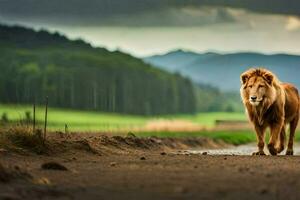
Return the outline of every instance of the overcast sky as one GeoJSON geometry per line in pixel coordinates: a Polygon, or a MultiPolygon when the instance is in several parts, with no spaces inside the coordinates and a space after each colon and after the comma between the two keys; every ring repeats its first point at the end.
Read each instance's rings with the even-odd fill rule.
{"type": "Polygon", "coordinates": [[[119,49],[137,56],[144,56],[163,53],[175,49],[181,48],[201,52],[211,51],[224,52],[251,51],[266,53],[285,53],[300,54],[300,1],[295,0],[188,0],[61,0],[0,0],[0,23],[18,23],[38,29],[45,28],[54,31],[59,31],[71,38],[81,38],[97,46],[105,47],[111,50],[119,49]]]}

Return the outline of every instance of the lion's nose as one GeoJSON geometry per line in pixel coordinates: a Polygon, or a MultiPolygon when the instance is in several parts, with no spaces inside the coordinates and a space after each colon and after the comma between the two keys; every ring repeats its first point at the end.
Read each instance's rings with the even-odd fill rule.
{"type": "Polygon", "coordinates": [[[251,96],[251,100],[256,100],[257,98],[257,96],[251,96]]]}

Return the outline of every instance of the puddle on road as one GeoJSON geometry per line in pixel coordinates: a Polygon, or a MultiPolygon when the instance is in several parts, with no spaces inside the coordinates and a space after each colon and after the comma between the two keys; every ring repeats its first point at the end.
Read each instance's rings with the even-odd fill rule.
{"type": "MultiPolygon", "coordinates": [[[[247,145],[242,145],[234,147],[222,149],[208,149],[194,150],[190,150],[178,151],[177,154],[206,154],[207,152],[207,155],[252,155],[253,152],[257,151],[257,148],[255,144],[249,144],[247,145]]],[[[294,154],[296,155],[300,155],[300,145],[296,145],[298,146],[294,147],[294,154]]],[[[267,149],[265,149],[265,153],[268,155],[269,153],[267,149]]],[[[281,155],[285,155],[285,150],[280,154],[281,155]]]]}

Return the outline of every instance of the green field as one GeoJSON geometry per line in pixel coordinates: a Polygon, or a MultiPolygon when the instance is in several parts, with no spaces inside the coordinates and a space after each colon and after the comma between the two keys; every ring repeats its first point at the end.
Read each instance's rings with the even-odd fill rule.
{"type": "Polygon", "coordinates": [[[217,140],[221,140],[227,143],[233,144],[235,145],[244,144],[252,142],[255,142],[256,138],[255,134],[250,130],[243,130],[241,131],[206,131],[186,132],[141,132],[136,134],[137,136],[142,137],[147,137],[151,136],[160,137],[206,137],[211,138],[217,140]]]}
{"type": "Polygon", "coordinates": [[[212,127],[215,125],[215,121],[218,120],[247,120],[245,113],[229,112],[209,112],[207,113],[199,113],[195,115],[179,115],[174,117],[176,118],[185,119],[194,122],[198,123],[207,127],[212,127]]]}
{"type": "MultiPolygon", "coordinates": [[[[185,132],[169,132],[165,131],[155,132],[140,132],[135,134],[136,136],[141,137],[148,137],[152,136],[159,137],[204,137],[211,138],[217,140],[221,140],[227,143],[237,145],[249,143],[254,142],[256,142],[256,135],[254,131],[250,130],[241,130],[237,131],[237,130],[232,131],[224,130],[217,130],[213,131],[207,131],[185,132]]],[[[300,141],[300,133],[298,130],[296,133],[295,139],[296,141],[300,141]]],[[[268,143],[269,135],[267,132],[266,139],[266,143],[268,143]]]]}
{"type": "MultiPolygon", "coordinates": [[[[193,115],[172,115],[152,117],[116,114],[99,112],[72,110],[68,109],[48,108],[48,122],[50,130],[64,130],[65,124],[67,124],[70,131],[116,131],[124,129],[128,129],[138,127],[142,127],[148,122],[152,120],[158,119],[177,120],[183,120],[191,122],[208,127],[213,127],[216,119],[231,120],[235,120],[246,119],[245,114],[243,113],[225,113],[221,112],[215,113],[200,113],[193,115]]],[[[25,112],[27,111],[32,113],[32,106],[16,105],[5,105],[1,104],[0,107],[0,115],[7,114],[9,120],[18,121],[25,118],[25,112]]],[[[36,107],[36,117],[39,122],[43,122],[45,109],[44,107],[36,107]]]]}
{"type": "MultiPolygon", "coordinates": [[[[115,132],[126,129],[129,130],[136,127],[143,127],[148,122],[155,119],[184,120],[202,125],[208,127],[213,127],[216,120],[246,120],[246,117],[244,113],[225,113],[221,112],[213,113],[200,113],[193,115],[179,115],[152,117],[126,115],[107,113],[84,111],[79,111],[67,109],[49,108],[49,113],[48,117],[49,125],[49,129],[56,131],[63,131],[66,123],[70,131],[80,131],[87,132],[91,131],[106,132],[115,132]]],[[[256,141],[256,136],[252,130],[234,131],[204,131],[185,132],[181,131],[169,132],[171,131],[145,131],[137,132],[133,131],[136,136],[141,137],[147,137],[151,136],[162,137],[207,137],[227,142],[233,144],[243,144],[256,141]]],[[[32,106],[16,105],[0,105],[0,115],[7,114],[9,120],[16,122],[24,119],[26,110],[32,113],[32,106]]],[[[37,107],[36,112],[37,120],[41,122],[38,126],[42,127],[42,123],[44,119],[44,107],[37,107]]],[[[299,133],[297,133],[296,138],[299,142],[300,138],[299,133]]]]}

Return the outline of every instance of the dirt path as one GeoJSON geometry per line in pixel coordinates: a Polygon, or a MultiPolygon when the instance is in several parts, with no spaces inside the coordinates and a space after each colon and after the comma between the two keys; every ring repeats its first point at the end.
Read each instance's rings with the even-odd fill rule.
{"type": "MultiPolygon", "coordinates": [[[[133,150],[117,146],[112,153],[103,155],[86,151],[71,151],[56,155],[41,156],[35,155],[22,155],[2,152],[0,161],[4,166],[8,166],[15,171],[24,170],[34,178],[29,181],[22,178],[14,178],[8,182],[0,184],[0,199],[120,199],[218,199],[286,199],[300,199],[300,156],[272,156],[218,155],[203,155],[199,153],[183,153],[167,148],[143,149],[133,150]],[[67,167],[67,171],[41,169],[42,163],[53,161],[67,167]]],[[[206,148],[196,152],[208,152],[206,148]]],[[[0,182],[2,181],[0,172],[0,182]]]]}

